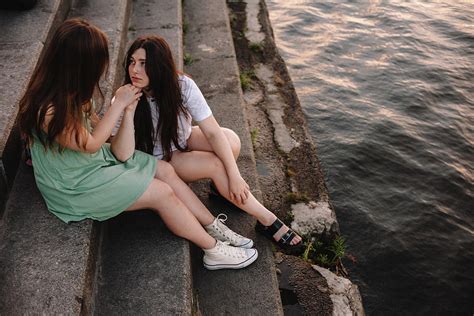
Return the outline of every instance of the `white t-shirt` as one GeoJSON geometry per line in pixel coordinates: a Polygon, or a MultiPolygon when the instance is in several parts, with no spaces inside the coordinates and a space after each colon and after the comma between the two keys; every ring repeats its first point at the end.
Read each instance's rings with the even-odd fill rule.
{"type": "MultiPolygon", "coordinates": [[[[194,81],[190,78],[184,75],[179,75],[179,81],[184,107],[188,112],[190,116],[187,120],[181,112],[178,117],[178,142],[181,147],[185,148],[187,145],[187,141],[191,134],[192,126],[192,120],[199,122],[211,116],[212,112],[200,90],[194,81]]],[[[153,126],[156,127],[158,121],[159,115],[158,109],[156,105],[157,100],[148,97],[147,99],[149,104],[152,117],[153,126]]],[[[159,159],[163,159],[163,151],[161,141],[159,135],[157,135],[153,152],[153,155],[159,159]]],[[[120,120],[112,134],[115,135],[120,125],[120,120]]],[[[171,146],[172,152],[177,149],[172,142],[171,146]]]]}

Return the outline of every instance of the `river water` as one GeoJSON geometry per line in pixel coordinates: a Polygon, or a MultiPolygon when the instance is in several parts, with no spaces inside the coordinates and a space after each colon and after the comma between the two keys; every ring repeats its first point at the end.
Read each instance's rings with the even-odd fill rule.
{"type": "Polygon", "coordinates": [[[356,259],[344,261],[353,281],[360,286],[367,315],[406,314],[450,314],[473,315],[474,311],[474,24],[474,1],[458,1],[314,1],[266,0],[279,50],[287,64],[308,121],[311,133],[315,142],[342,233],[347,238],[347,253],[356,259]]]}

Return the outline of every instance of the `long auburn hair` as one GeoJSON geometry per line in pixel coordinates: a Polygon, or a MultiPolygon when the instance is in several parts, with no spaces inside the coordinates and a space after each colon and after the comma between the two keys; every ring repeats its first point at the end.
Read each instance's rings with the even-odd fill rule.
{"type": "Polygon", "coordinates": [[[149,102],[144,94],[139,100],[134,117],[136,149],[152,154],[155,143],[155,139],[159,135],[163,150],[165,160],[170,160],[172,155],[171,143],[180,151],[186,151],[186,148],[181,147],[178,142],[178,114],[183,113],[187,119],[189,115],[184,106],[179,81],[179,74],[176,68],[170,48],[166,41],[162,38],[157,36],[150,35],[139,37],[133,42],[128,50],[124,64],[125,70],[125,84],[132,83],[128,69],[131,62],[131,57],[137,49],[143,48],[146,53],[145,70],[149,80],[149,89],[156,100],[157,111],[159,111],[159,118],[156,126],[153,126],[149,102]]]}
{"type": "Polygon", "coordinates": [[[31,78],[26,91],[19,104],[19,111],[18,122],[20,130],[28,142],[33,141],[33,134],[37,136],[46,149],[53,148],[54,139],[64,132],[75,132],[75,140],[81,147],[85,148],[87,141],[86,135],[79,133],[84,123],[84,115],[90,115],[93,110],[91,100],[94,92],[98,91],[103,98],[98,82],[101,76],[108,67],[109,57],[107,39],[104,33],[96,27],[84,20],[78,19],[71,19],[65,21],[59,26],[31,78]],[[51,109],[52,116],[45,134],[43,128],[45,117],[51,109]]]}

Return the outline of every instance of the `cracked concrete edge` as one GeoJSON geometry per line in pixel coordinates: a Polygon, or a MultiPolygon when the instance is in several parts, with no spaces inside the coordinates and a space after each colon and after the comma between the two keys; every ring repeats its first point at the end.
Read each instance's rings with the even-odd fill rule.
{"type": "Polygon", "coordinates": [[[323,201],[319,202],[311,201],[307,203],[296,203],[291,206],[292,212],[294,216],[294,220],[291,224],[291,228],[303,234],[308,234],[316,232],[318,235],[322,235],[328,232],[333,233],[337,232],[338,228],[337,221],[328,203],[323,201]]]}
{"type": "MultiPolygon", "coordinates": [[[[339,225],[337,221],[336,214],[328,195],[327,187],[324,187],[325,193],[318,202],[312,201],[305,203],[297,203],[291,206],[295,216],[295,220],[292,224],[292,228],[307,231],[315,229],[319,232],[330,231],[335,232],[339,232],[339,225]]],[[[334,306],[333,315],[365,315],[361,296],[358,287],[348,279],[336,275],[329,270],[318,266],[313,266],[313,268],[326,278],[330,287],[332,292],[331,296],[334,306]],[[345,290],[337,292],[338,290],[336,286],[338,282],[344,284],[345,290]]],[[[273,81],[274,72],[270,69],[260,67],[257,71],[257,77],[261,80],[264,85],[271,102],[270,109],[277,113],[284,113],[284,107],[287,106],[280,96],[277,88],[273,81]],[[278,105],[283,108],[277,109],[278,105]]],[[[261,9],[267,21],[269,29],[268,39],[272,41],[276,49],[276,43],[267,8],[264,0],[260,0],[262,4],[261,9]]],[[[287,139],[293,140],[290,132],[286,126],[278,126],[279,122],[271,117],[277,115],[270,111],[269,115],[275,130],[275,134],[280,133],[287,133],[287,139]]],[[[314,146],[312,138],[309,133],[307,125],[302,126],[304,133],[305,140],[314,146]]],[[[282,149],[282,139],[275,136],[275,140],[282,149]]],[[[291,81],[291,77],[284,61],[280,56],[286,71],[291,81]]],[[[291,82],[295,96],[299,100],[296,90],[291,82]]],[[[313,160],[320,161],[314,152],[313,160]]],[[[247,3],[254,0],[246,0],[247,3]]]]}
{"type": "Polygon", "coordinates": [[[329,270],[316,265],[312,265],[313,269],[316,271],[326,279],[330,293],[330,297],[333,303],[333,315],[351,315],[364,316],[365,312],[362,303],[362,299],[357,285],[353,284],[350,280],[343,277],[338,276],[329,270]]]}
{"type": "MultiPolygon", "coordinates": [[[[281,116],[286,106],[288,106],[282,98],[274,81],[275,72],[266,65],[262,65],[256,69],[256,75],[265,87],[267,95],[270,100],[268,108],[269,117],[275,130],[275,139],[276,143],[281,150],[288,155],[293,149],[298,147],[301,144],[291,136],[291,132],[283,121],[284,116],[281,116]]],[[[269,16],[267,7],[264,0],[259,0],[260,6],[247,6],[247,9],[259,10],[258,14],[252,14],[252,16],[259,15],[265,20],[268,27],[267,33],[263,25],[260,32],[265,35],[266,39],[271,42],[284,67],[285,71],[290,79],[289,85],[294,94],[296,99],[299,100],[296,89],[294,87],[286,64],[279,54],[269,16]]],[[[320,195],[320,201],[328,202],[333,213],[332,215],[335,219],[337,217],[329,197],[328,191],[324,181],[323,185],[318,191],[320,195]]],[[[309,132],[307,124],[303,124],[301,128],[304,134],[304,141],[308,143],[312,148],[316,148],[313,140],[309,132]]],[[[316,154],[315,150],[311,150],[312,160],[316,161],[319,169],[318,172],[322,174],[319,164],[319,159],[316,154]]],[[[252,2],[255,0],[247,0],[246,3],[252,2]]],[[[247,17],[249,16],[247,12],[247,17]]]]}

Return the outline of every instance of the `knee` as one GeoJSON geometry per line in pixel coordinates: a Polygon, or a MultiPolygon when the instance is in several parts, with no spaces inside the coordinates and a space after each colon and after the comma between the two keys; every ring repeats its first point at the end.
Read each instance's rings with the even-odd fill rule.
{"type": "Polygon", "coordinates": [[[163,201],[168,201],[176,198],[175,192],[174,191],[171,187],[171,186],[164,182],[156,179],[154,180],[153,180],[151,185],[153,186],[153,197],[156,201],[160,203],[163,201]]]}
{"type": "Polygon", "coordinates": [[[173,166],[169,163],[165,161],[159,159],[157,165],[156,169],[155,178],[167,182],[165,181],[173,179],[177,176],[173,166]]]}
{"type": "Polygon", "coordinates": [[[224,133],[226,136],[231,147],[235,159],[237,159],[240,153],[241,146],[241,142],[239,137],[233,130],[225,128],[223,128],[224,133]]]}

